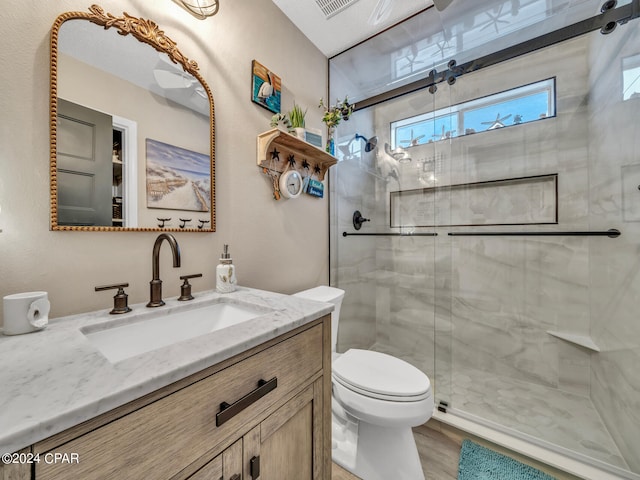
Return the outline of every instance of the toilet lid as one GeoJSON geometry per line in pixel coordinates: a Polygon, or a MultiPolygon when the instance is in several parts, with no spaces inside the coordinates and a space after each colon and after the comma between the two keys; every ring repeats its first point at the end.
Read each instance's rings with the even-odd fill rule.
{"type": "Polygon", "coordinates": [[[396,397],[424,397],[430,390],[430,380],[425,374],[415,367],[404,361],[395,357],[385,354],[368,350],[350,349],[339,357],[333,364],[332,372],[335,378],[347,387],[352,386],[361,393],[365,394],[369,393],[373,396],[396,397]]]}

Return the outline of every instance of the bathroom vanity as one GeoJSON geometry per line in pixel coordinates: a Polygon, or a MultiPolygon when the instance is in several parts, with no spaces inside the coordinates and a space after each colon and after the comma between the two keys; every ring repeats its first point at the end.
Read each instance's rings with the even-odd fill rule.
{"type": "Polygon", "coordinates": [[[0,479],[181,479],[212,480],[331,479],[330,387],[330,305],[242,287],[232,294],[203,293],[188,307],[172,299],[151,314],[134,305],[133,323],[175,314],[219,302],[253,307],[261,313],[255,318],[202,335],[115,361],[101,353],[101,348],[87,339],[87,332],[106,330],[111,322],[129,324],[104,312],[56,319],[44,332],[16,337],[0,337],[0,357],[6,372],[1,374],[0,404],[5,406],[0,419],[0,450],[23,453],[20,462],[0,467],[0,479]],[[33,364],[20,373],[19,366],[30,352],[33,364]],[[29,392],[38,389],[38,399],[31,398],[29,392]],[[75,354],[79,363],[68,362],[75,354]],[[52,378],[61,380],[56,389],[52,378]]]}

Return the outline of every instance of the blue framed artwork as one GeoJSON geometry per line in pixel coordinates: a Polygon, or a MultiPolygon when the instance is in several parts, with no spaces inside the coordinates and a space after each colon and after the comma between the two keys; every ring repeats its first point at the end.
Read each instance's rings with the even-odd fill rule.
{"type": "Polygon", "coordinates": [[[252,64],[252,101],[275,113],[280,113],[281,109],[281,92],[282,86],[280,77],[275,74],[257,61],[253,59],[252,64]]]}

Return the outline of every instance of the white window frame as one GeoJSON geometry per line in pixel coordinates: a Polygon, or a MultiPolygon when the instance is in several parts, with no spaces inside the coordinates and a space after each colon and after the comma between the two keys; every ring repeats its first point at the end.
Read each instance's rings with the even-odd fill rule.
{"type": "MultiPolygon", "coordinates": [[[[432,121],[440,117],[457,115],[457,133],[451,137],[465,136],[464,113],[486,106],[532,95],[542,92],[548,92],[547,116],[543,119],[556,117],[556,96],[555,77],[547,79],[492,94],[433,111],[428,112],[404,119],[391,122],[391,148],[396,148],[398,144],[397,129],[432,121]]],[[[521,124],[530,123],[541,119],[524,120],[521,124]]],[[[488,130],[484,130],[475,133],[482,133],[488,130]]]]}

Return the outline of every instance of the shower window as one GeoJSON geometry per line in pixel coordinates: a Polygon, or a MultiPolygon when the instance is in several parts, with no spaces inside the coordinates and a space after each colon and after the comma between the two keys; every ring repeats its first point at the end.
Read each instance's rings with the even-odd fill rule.
{"type": "MultiPolygon", "coordinates": [[[[455,105],[448,108],[425,113],[391,123],[391,140],[392,148],[401,147],[409,147],[471,134],[535,121],[555,116],[555,79],[552,78],[455,105]]],[[[640,59],[638,59],[638,70],[640,75],[640,59]]]]}

